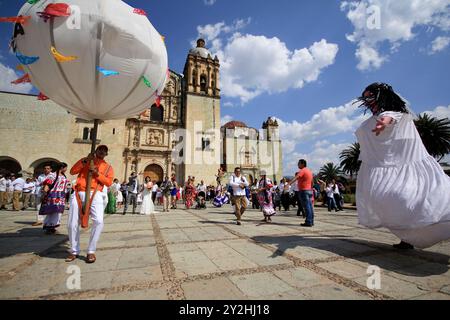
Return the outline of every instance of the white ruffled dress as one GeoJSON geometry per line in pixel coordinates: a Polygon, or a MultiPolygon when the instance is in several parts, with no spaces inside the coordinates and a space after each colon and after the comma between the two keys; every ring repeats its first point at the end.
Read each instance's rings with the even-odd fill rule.
{"type": "Polygon", "coordinates": [[[428,153],[415,126],[411,115],[394,112],[386,112],[378,116],[374,116],[364,122],[356,132],[361,148],[360,159],[362,163],[361,168],[358,174],[356,198],[360,224],[372,229],[385,227],[402,240],[419,248],[427,248],[450,238],[450,180],[436,160],[428,153]],[[389,116],[395,119],[394,124],[388,126],[378,137],[372,131],[376,126],[376,121],[383,116],[389,116]]]}

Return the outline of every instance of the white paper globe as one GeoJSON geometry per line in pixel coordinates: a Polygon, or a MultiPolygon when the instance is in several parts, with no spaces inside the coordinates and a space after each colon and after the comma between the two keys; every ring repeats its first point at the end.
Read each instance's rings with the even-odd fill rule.
{"type": "Polygon", "coordinates": [[[74,115],[87,120],[97,119],[102,120],[122,119],[139,114],[154,103],[158,94],[162,93],[167,79],[168,67],[167,51],[163,40],[146,16],[134,12],[134,8],[119,0],[41,0],[34,4],[25,3],[18,15],[32,17],[23,25],[24,35],[18,34],[15,39],[16,54],[40,58],[36,62],[24,66],[24,71],[29,73],[33,85],[52,100],[68,110],[74,115]],[[70,5],[70,17],[53,17],[46,22],[37,14],[53,3],[65,3],[70,5]],[[57,53],[65,57],[75,56],[75,60],[59,63],[51,51],[51,47],[55,48],[57,53]],[[113,75],[107,75],[109,71],[114,71],[113,75]],[[104,70],[105,74],[98,70],[104,70]]]}

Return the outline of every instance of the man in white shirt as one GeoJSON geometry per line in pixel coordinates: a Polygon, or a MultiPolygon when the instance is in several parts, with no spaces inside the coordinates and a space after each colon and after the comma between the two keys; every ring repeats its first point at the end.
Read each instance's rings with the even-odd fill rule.
{"type": "Polygon", "coordinates": [[[235,214],[237,218],[237,225],[241,225],[241,219],[247,207],[246,188],[250,185],[245,177],[241,175],[241,168],[236,168],[233,175],[231,177],[229,183],[233,190],[233,196],[235,207],[235,214]]]}
{"type": "Polygon", "coordinates": [[[37,211],[36,214],[36,220],[34,224],[31,226],[39,226],[43,224],[43,219],[44,221],[45,216],[40,216],[39,213],[41,207],[42,199],[43,193],[42,195],[44,181],[50,178],[53,178],[55,174],[53,172],[52,174],[52,169],[50,165],[46,165],[44,168],[44,173],[38,176],[35,183],[35,206],[37,211]]]}
{"type": "Polygon", "coordinates": [[[11,180],[12,180],[11,184],[14,189],[13,194],[13,210],[15,211],[19,211],[20,209],[20,202],[22,195],[23,189],[25,185],[25,181],[21,178],[20,177],[16,177],[16,175],[11,175],[11,180]]]}
{"type": "Polygon", "coordinates": [[[6,205],[8,201],[7,196],[7,189],[9,185],[9,183],[5,176],[5,175],[0,173],[0,210],[6,210],[6,205]]]}
{"type": "Polygon", "coordinates": [[[22,210],[26,210],[30,205],[30,202],[33,190],[35,187],[35,185],[32,179],[28,178],[26,181],[26,182],[23,189],[23,206],[22,210]]]}

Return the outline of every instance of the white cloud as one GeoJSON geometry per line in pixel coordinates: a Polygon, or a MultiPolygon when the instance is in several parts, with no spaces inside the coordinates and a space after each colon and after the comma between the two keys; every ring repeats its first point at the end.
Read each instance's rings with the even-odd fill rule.
{"type": "Polygon", "coordinates": [[[285,122],[281,119],[277,119],[280,127],[280,135],[283,140],[293,140],[302,143],[312,141],[318,139],[322,139],[342,133],[355,131],[362,122],[370,116],[368,115],[364,115],[352,101],[342,106],[325,109],[316,114],[308,121],[304,123],[300,123],[296,121],[290,122],[285,122]]]}
{"type": "Polygon", "coordinates": [[[13,69],[1,63],[0,64],[0,90],[2,91],[22,93],[30,93],[33,88],[33,87],[30,83],[20,84],[16,85],[10,83],[16,80],[22,76],[22,75],[17,74],[13,69]]]}
{"type": "Polygon", "coordinates": [[[204,4],[210,6],[214,5],[215,4],[217,0],[204,0],[204,4]]]}
{"type": "Polygon", "coordinates": [[[391,53],[397,51],[403,42],[410,41],[415,37],[414,28],[421,26],[435,27],[444,31],[450,31],[450,0],[410,0],[406,1],[390,0],[363,0],[359,1],[345,1],[341,3],[341,10],[346,13],[354,28],[354,33],[347,35],[347,39],[357,44],[356,56],[359,62],[357,67],[361,70],[379,69],[383,63],[387,61],[389,53],[381,54],[380,49],[381,45],[386,42],[391,46],[391,53]]]}
{"type": "Polygon", "coordinates": [[[226,116],[221,117],[221,126],[222,126],[233,120],[233,117],[229,115],[224,115],[226,116]]]}
{"type": "Polygon", "coordinates": [[[237,20],[232,26],[228,26],[223,22],[214,25],[198,26],[198,35],[203,35],[210,43],[211,51],[218,56],[221,62],[221,73],[222,95],[232,98],[238,98],[244,104],[263,93],[280,93],[292,88],[299,89],[307,83],[316,81],[323,69],[333,64],[339,49],[337,44],[329,43],[324,39],[314,43],[308,48],[297,49],[293,51],[287,48],[286,44],[276,37],[271,38],[261,35],[242,34],[235,31],[245,27],[251,20],[237,20]],[[222,35],[233,33],[231,37],[224,39],[222,35]]]}
{"type": "Polygon", "coordinates": [[[313,152],[307,153],[299,152],[295,152],[285,156],[284,163],[284,175],[291,175],[298,170],[298,160],[303,159],[307,161],[309,169],[310,167],[315,174],[319,172],[321,167],[327,163],[332,162],[336,165],[340,165],[339,156],[342,151],[350,146],[355,141],[350,141],[352,142],[338,144],[330,143],[324,144],[314,148],[313,152]]]}
{"type": "Polygon", "coordinates": [[[448,107],[443,106],[439,106],[432,111],[426,111],[421,114],[423,114],[427,113],[428,114],[439,119],[446,118],[450,118],[450,105],[446,106],[448,107]]]}
{"type": "Polygon", "coordinates": [[[339,134],[352,133],[356,130],[363,121],[367,119],[371,115],[364,115],[352,101],[342,106],[329,108],[322,110],[313,116],[309,121],[302,123],[297,121],[287,122],[277,118],[280,128],[280,136],[282,141],[283,153],[284,173],[288,175],[293,173],[297,167],[298,160],[302,158],[306,159],[314,170],[318,171],[325,163],[330,162],[338,163],[339,153],[350,145],[355,142],[355,140],[337,144],[329,142],[326,138],[330,138],[339,134]],[[310,153],[299,152],[301,145],[309,144],[314,146],[314,150],[310,153]]]}
{"type": "Polygon", "coordinates": [[[431,49],[430,54],[434,54],[441,51],[445,50],[450,44],[450,37],[445,37],[439,36],[441,37],[438,37],[433,41],[431,45],[431,49]]]}

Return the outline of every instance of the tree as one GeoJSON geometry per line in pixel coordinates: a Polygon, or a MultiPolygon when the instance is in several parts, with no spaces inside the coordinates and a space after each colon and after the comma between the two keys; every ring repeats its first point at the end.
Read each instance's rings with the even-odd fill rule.
{"type": "Polygon", "coordinates": [[[422,140],[427,150],[432,156],[436,158],[440,161],[450,152],[450,120],[447,118],[442,119],[438,119],[427,114],[423,114],[418,117],[414,122],[422,140]]]}
{"type": "Polygon", "coordinates": [[[354,143],[348,148],[344,150],[340,153],[340,162],[341,160],[340,167],[341,167],[343,172],[350,175],[352,180],[353,179],[353,175],[358,173],[359,170],[361,165],[361,161],[359,161],[360,149],[360,144],[358,143],[354,143]]]}
{"type": "Polygon", "coordinates": [[[337,179],[340,174],[342,174],[342,172],[339,167],[335,166],[334,163],[328,163],[322,167],[319,172],[319,176],[322,180],[326,181],[330,181],[334,179],[337,179]]]}

